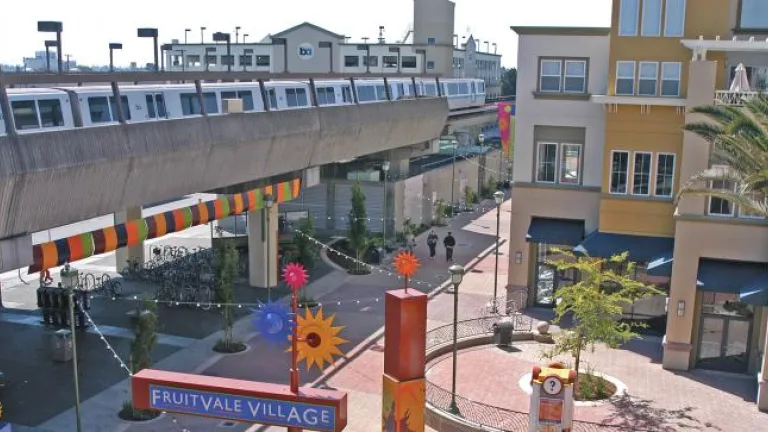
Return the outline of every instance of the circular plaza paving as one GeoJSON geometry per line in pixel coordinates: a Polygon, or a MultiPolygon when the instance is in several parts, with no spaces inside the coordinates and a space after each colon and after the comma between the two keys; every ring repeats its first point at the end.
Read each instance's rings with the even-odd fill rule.
{"type": "MultiPolygon", "coordinates": [[[[615,397],[603,403],[575,407],[575,420],[618,426],[621,430],[646,431],[667,431],[696,430],[729,432],[766,430],[768,414],[759,412],[755,406],[756,384],[753,377],[704,371],[674,372],[665,370],[660,366],[661,348],[657,338],[647,340],[635,340],[617,351],[598,346],[594,353],[588,352],[583,360],[582,371],[588,366],[595,371],[615,378],[626,385],[628,395],[615,397]]],[[[535,365],[545,365],[550,361],[541,359],[541,352],[550,346],[532,342],[517,342],[512,347],[500,348],[489,344],[458,351],[457,394],[474,401],[524,413],[529,412],[530,396],[520,384],[521,378],[530,373],[535,365]]],[[[451,389],[452,360],[451,353],[432,360],[427,367],[427,381],[445,389],[451,389]]],[[[558,359],[568,361],[565,356],[558,359]]]]}

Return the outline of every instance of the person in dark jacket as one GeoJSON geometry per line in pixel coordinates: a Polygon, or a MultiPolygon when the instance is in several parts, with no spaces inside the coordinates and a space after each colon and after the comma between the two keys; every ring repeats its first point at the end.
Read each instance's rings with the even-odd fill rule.
{"type": "Polygon", "coordinates": [[[439,239],[438,235],[436,234],[434,230],[431,230],[427,238],[427,244],[429,248],[430,259],[434,260],[436,253],[436,249],[439,239]]]}
{"type": "Polygon", "coordinates": [[[443,243],[446,250],[446,257],[447,261],[453,261],[453,256],[454,248],[456,244],[455,238],[453,237],[451,232],[448,232],[446,237],[444,238],[443,243]]]}

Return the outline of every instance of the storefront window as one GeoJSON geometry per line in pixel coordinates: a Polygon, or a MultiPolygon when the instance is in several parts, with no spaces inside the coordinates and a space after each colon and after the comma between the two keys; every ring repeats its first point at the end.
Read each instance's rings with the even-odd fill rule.
{"type": "Polygon", "coordinates": [[[573,259],[559,252],[572,249],[568,246],[562,246],[542,244],[537,244],[537,260],[534,291],[534,302],[536,306],[553,307],[556,305],[556,293],[559,288],[573,284],[578,282],[578,274],[575,269],[559,270],[551,263],[566,259],[573,259]]]}

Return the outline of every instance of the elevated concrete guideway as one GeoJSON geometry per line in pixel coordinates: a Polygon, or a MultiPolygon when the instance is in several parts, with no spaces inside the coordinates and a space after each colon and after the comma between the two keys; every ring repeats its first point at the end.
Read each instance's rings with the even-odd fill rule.
{"type": "Polygon", "coordinates": [[[429,141],[440,135],[449,117],[447,100],[439,98],[420,98],[394,102],[259,113],[243,113],[76,129],[58,132],[29,134],[0,138],[0,213],[0,238],[10,238],[87,219],[145,203],[217,188],[429,141]]]}

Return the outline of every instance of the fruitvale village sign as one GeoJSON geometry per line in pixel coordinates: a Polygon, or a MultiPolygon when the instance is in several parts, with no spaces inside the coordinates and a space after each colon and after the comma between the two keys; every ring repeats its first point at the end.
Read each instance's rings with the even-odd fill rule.
{"type": "Polygon", "coordinates": [[[186,374],[146,369],[134,375],[132,379],[133,403],[136,408],[179,413],[269,425],[293,427],[309,430],[334,432],[343,430],[347,422],[346,404],[347,400],[346,393],[312,388],[302,388],[298,394],[291,393],[287,386],[274,384],[186,374]]]}

